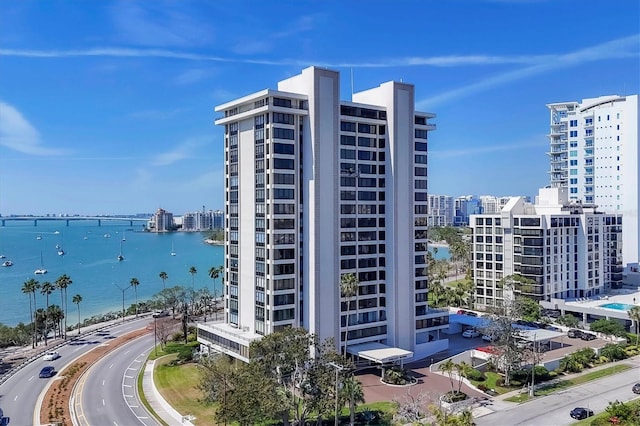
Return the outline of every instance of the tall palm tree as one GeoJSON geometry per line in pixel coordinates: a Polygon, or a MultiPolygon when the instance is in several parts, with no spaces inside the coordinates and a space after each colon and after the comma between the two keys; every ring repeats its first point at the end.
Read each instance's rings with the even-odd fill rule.
{"type": "Polygon", "coordinates": [[[356,298],[356,316],[357,314],[357,296],[359,285],[358,279],[354,273],[341,274],[340,285],[340,291],[341,295],[347,299],[345,337],[344,355],[346,359],[347,354],[348,334],[349,324],[350,310],[350,306],[351,298],[355,296],[356,298]]]}
{"type": "Polygon", "coordinates": [[[223,272],[224,270],[224,269],[222,265],[217,267],[211,267],[208,272],[210,277],[213,281],[213,299],[215,315],[217,320],[217,312],[218,302],[216,285],[216,279],[218,279],[223,272]]]}
{"type": "Polygon", "coordinates": [[[49,295],[53,293],[56,289],[55,285],[47,281],[42,283],[40,293],[46,296],[46,308],[45,312],[47,313],[47,317],[45,317],[45,328],[44,335],[45,347],[48,343],[48,325],[49,303],[49,295]]]}
{"type": "Polygon", "coordinates": [[[40,282],[36,280],[35,279],[32,289],[33,298],[34,302],[34,325],[35,329],[34,333],[36,342],[36,347],[38,344],[38,339],[37,332],[38,324],[37,326],[38,319],[37,312],[38,314],[37,302],[36,293],[40,290],[41,286],[40,282]]]}
{"type": "Polygon", "coordinates": [[[71,278],[67,275],[63,273],[55,282],[56,286],[61,292],[61,300],[62,308],[64,311],[64,317],[65,321],[64,328],[64,338],[66,338],[67,319],[67,290],[68,286],[72,284],[71,278]],[[64,301],[62,299],[64,293],[64,301]]]}
{"type": "Polygon", "coordinates": [[[59,305],[53,304],[48,307],[46,311],[47,320],[51,325],[53,329],[54,333],[54,338],[57,336],[62,336],[62,321],[65,315],[59,305]]]}
{"type": "Polygon", "coordinates": [[[628,312],[628,314],[630,318],[633,322],[635,326],[636,338],[636,345],[637,347],[639,343],[640,333],[640,306],[633,306],[628,312]]]}
{"type": "Polygon", "coordinates": [[[135,298],[135,307],[136,317],[138,317],[138,307],[137,290],[137,286],[140,284],[138,279],[134,277],[130,280],[130,285],[134,288],[135,298]]]}
{"type": "Polygon", "coordinates": [[[353,375],[344,380],[342,384],[343,384],[342,392],[344,398],[347,402],[349,406],[350,420],[350,425],[355,424],[355,416],[357,404],[365,402],[363,390],[361,382],[357,380],[353,375]]]}
{"type": "Polygon", "coordinates": [[[32,325],[32,348],[35,348],[35,325],[32,300],[32,295],[35,291],[36,286],[37,282],[35,279],[31,278],[23,283],[21,290],[24,294],[28,294],[29,299],[30,311],[30,317],[32,325]]]}
{"type": "Polygon", "coordinates": [[[165,282],[168,278],[168,274],[165,272],[163,271],[159,273],[159,276],[163,283],[163,291],[166,287],[165,286],[165,282]]]}
{"type": "Polygon", "coordinates": [[[192,291],[194,288],[194,282],[195,276],[197,273],[197,268],[196,270],[195,266],[191,266],[189,270],[189,272],[192,276],[192,291]]]}
{"type": "Polygon", "coordinates": [[[72,303],[74,303],[77,305],[78,313],[78,336],[80,333],[80,309],[79,305],[82,300],[82,296],[79,294],[75,294],[72,299],[72,303]]]}

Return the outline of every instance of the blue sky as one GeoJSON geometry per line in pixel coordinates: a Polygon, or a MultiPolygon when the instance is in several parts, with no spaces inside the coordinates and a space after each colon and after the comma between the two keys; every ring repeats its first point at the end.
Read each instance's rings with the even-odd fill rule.
{"type": "Polygon", "coordinates": [[[437,130],[429,135],[429,192],[439,194],[535,195],[538,188],[548,184],[547,133],[549,119],[546,104],[611,94],[638,94],[640,86],[640,12],[636,0],[507,0],[319,1],[288,0],[273,2],[245,1],[4,1],[0,1],[0,214],[45,213],[111,214],[151,212],[160,207],[179,213],[223,206],[223,162],[222,131],[214,125],[214,106],[265,88],[275,88],[277,81],[296,74],[309,65],[325,66],[342,72],[342,99],[350,99],[352,73],[355,92],[394,80],[415,84],[417,109],[436,113],[437,130]]]}

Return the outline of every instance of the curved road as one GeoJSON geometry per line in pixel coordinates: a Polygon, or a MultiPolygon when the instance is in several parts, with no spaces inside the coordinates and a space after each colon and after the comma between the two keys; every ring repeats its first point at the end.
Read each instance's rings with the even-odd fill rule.
{"type": "Polygon", "coordinates": [[[499,411],[474,419],[475,423],[479,426],[506,425],[553,425],[558,426],[569,425],[575,422],[569,414],[574,407],[584,407],[592,409],[596,414],[604,411],[610,401],[618,400],[624,402],[639,397],[631,391],[633,384],[640,381],[640,360],[633,358],[621,362],[631,364],[635,367],[622,373],[596,380],[561,391],[521,404],[501,402],[502,410],[496,406],[499,411]]]}
{"type": "Polygon", "coordinates": [[[109,353],[90,368],[83,376],[74,390],[73,401],[79,426],[100,425],[126,426],[141,425],[160,425],[139,402],[137,388],[137,378],[140,371],[144,367],[146,359],[154,343],[152,335],[146,335],[130,342],[109,353]]]}
{"type": "Polygon", "coordinates": [[[148,324],[150,318],[143,318],[129,322],[116,324],[102,330],[93,332],[76,340],[71,340],[72,335],[65,345],[56,349],[62,357],[54,361],[45,361],[38,359],[25,366],[4,382],[0,387],[0,402],[5,416],[9,419],[10,425],[21,426],[34,424],[34,419],[39,420],[39,413],[35,412],[39,397],[45,390],[50,381],[56,380],[56,377],[41,380],[38,376],[41,368],[47,365],[54,366],[56,370],[60,371],[77,358],[99,345],[107,343],[114,338],[132,331],[142,328],[148,324]]]}

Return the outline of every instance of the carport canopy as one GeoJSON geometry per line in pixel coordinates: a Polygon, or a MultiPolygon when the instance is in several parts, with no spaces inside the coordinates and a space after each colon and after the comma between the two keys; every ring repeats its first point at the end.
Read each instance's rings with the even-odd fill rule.
{"type": "Polygon", "coordinates": [[[490,327],[491,321],[485,318],[477,317],[461,314],[449,314],[449,322],[452,323],[460,323],[460,324],[473,327],[479,329],[490,327]]]}
{"type": "Polygon", "coordinates": [[[527,341],[534,342],[541,342],[564,336],[566,336],[566,332],[561,332],[543,329],[530,329],[526,330],[521,330],[519,334],[519,338],[527,341]]]}
{"type": "Polygon", "coordinates": [[[400,348],[392,347],[376,342],[369,342],[350,346],[347,351],[350,353],[361,358],[383,364],[413,357],[414,353],[400,348]]]}

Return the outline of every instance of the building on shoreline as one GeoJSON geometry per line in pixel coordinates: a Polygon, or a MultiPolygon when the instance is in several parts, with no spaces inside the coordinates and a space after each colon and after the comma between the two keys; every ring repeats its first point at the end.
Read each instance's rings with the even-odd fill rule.
{"type": "Polygon", "coordinates": [[[215,107],[222,115],[215,123],[224,127],[226,199],[225,218],[229,223],[225,235],[225,324],[199,324],[199,340],[244,361],[249,358],[248,345],[255,339],[290,326],[303,327],[321,339],[334,338],[337,348],[362,357],[367,349],[392,355],[373,355],[373,360],[419,359],[447,348],[448,311],[428,308],[426,257],[427,250],[427,133],[435,129],[434,114],[415,111],[413,85],[389,81],[376,88],[353,94],[351,102],[339,100],[339,72],[312,67],[293,77],[279,82],[277,90],[266,89],[215,107]],[[342,274],[353,273],[359,278],[358,296],[349,299],[341,296],[339,286],[342,274]]]}
{"type": "Polygon", "coordinates": [[[620,214],[598,212],[595,206],[569,201],[567,188],[542,188],[534,204],[527,203],[522,197],[512,197],[499,214],[472,215],[470,220],[473,233],[473,277],[476,287],[476,305],[481,308],[501,307],[505,299],[512,297],[512,291],[504,285],[503,278],[517,274],[532,280],[532,284],[517,286],[516,291],[520,294],[539,300],[586,298],[604,294],[606,290],[622,287],[622,218],[620,214]]]}
{"type": "Polygon", "coordinates": [[[176,230],[176,225],[173,214],[161,208],[158,208],[151,218],[147,224],[147,229],[151,232],[158,232],[156,233],[169,232],[176,230]]]}

